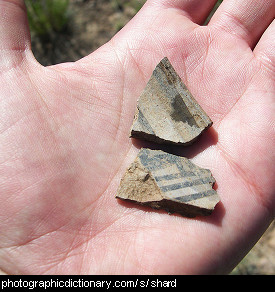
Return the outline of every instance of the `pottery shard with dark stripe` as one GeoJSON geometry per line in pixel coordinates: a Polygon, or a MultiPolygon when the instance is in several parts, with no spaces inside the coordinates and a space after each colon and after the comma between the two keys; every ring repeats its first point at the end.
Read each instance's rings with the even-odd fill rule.
{"type": "Polygon", "coordinates": [[[170,154],[160,150],[153,150],[142,148],[137,157],[125,173],[121,181],[116,197],[123,200],[130,201],[143,205],[147,205],[153,208],[160,209],[164,209],[170,213],[178,213],[184,216],[193,217],[200,215],[210,215],[219,201],[219,197],[217,193],[213,188],[215,180],[210,171],[210,170],[201,168],[192,163],[189,159],[170,154]]]}
{"type": "Polygon", "coordinates": [[[150,79],[140,97],[138,101],[137,108],[131,131],[130,137],[161,143],[168,143],[184,145],[190,144],[204,131],[212,125],[212,121],[197,102],[184,84],[176,72],[167,58],[165,57],[156,67],[150,79]]]}

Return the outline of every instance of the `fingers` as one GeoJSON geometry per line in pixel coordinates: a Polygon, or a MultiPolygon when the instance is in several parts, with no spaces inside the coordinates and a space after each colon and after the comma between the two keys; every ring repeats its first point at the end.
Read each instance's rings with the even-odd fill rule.
{"type": "Polygon", "coordinates": [[[226,30],[228,33],[233,34],[237,37],[244,40],[252,48],[254,47],[265,30],[274,18],[275,16],[275,1],[273,0],[257,1],[259,0],[224,0],[222,4],[218,9],[212,18],[209,24],[211,26],[215,26],[219,29],[226,30]]]}
{"type": "Polygon", "coordinates": [[[160,5],[169,8],[175,8],[180,10],[189,18],[194,22],[198,24],[203,24],[206,19],[217,1],[218,0],[206,0],[208,1],[202,0],[165,0],[157,1],[154,0],[150,1],[156,5],[160,5]]]}
{"type": "Polygon", "coordinates": [[[9,68],[21,63],[23,58],[27,51],[30,51],[31,46],[30,43],[30,35],[28,26],[26,9],[23,0],[0,0],[0,68],[9,68]]]}
{"type": "Polygon", "coordinates": [[[275,20],[273,20],[273,21],[263,35],[254,50],[254,54],[256,58],[258,58],[267,70],[274,74],[275,66],[275,20]]]}

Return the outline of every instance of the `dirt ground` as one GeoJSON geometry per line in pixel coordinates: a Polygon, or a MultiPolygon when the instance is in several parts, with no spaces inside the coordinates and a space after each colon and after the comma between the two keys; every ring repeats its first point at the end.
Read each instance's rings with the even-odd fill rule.
{"type": "Polygon", "coordinates": [[[52,34],[49,42],[41,43],[41,40],[34,34],[32,34],[32,47],[35,55],[41,64],[46,65],[50,65],[62,62],[75,61],[89,54],[108,41],[134,16],[145,1],[146,0],[132,0],[128,1],[122,0],[70,0],[69,13],[71,17],[70,18],[67,30],[59,34],[52,34]]]}
{"type": "MultiPolygon", "coordinates": [[[[145,1],[141,0],[123,1],[125,0],[70,0],[70,11],[71,17],[67,31],[53,36],[50,42],[42,43],[38,37],[32,34],[32,45],[34,54],[40,63],[44,65],[49,65],[64,62],[77,60],[87,55],[105,43],[134,16],[145,1]]],[[[234,270],[231,274],[238,275],[262,275],[264,274],[275,275],[275,223],[273,222],[262,237],[250,252],[234,270]]]]}

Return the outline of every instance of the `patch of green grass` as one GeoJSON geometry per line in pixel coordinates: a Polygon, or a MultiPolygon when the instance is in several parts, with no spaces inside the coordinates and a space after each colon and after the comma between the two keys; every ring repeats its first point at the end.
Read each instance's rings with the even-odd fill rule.
{"type": "Polygon", "coordinates": [[[128,1],[122,0],[111,0],[112,5],[115,10],[118,10],[122,11],[128,6],[132,7],[135,11],[137,13],[145,3],[147,1],[145,0],[132,0],[128,1]]]}
{"type": "Polygon", "coordinates": [[[142,7],[145,3],[147,1],[143,0],[138,0],[140,1],[133,1],[132,5],[136,12],[137,13],[142,7]]]}
{"type": "Polygon", "coordinates": [[[55,33],[60,33],[66,30],[69,20],[69,0],[25,0],[26,5],[28,14],[29,25],[32,32],[41,38],[47,39],[51,39],[51,36],[55,33]]]}

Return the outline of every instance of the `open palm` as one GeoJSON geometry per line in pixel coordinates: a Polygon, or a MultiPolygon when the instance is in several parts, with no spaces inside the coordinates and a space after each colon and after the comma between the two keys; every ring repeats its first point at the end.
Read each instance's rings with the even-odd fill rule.
{"type": "Polygon", "coordinates": [[[274,58],[275,44],[274,1],[238,0],[225,0],[207,26],[200,26],[216,1],[200,1],[175,0],[148,1],[135,18],[108,43],[90,55],[76,62],[44,67],[37,63],[32,54],[23,0],[0,0],[0,238],[0,269],[11,274],[141,274],[228,273],[255,243],[273,219],[275,207],[274,110],[274,58]],[[124,171],[134,159],[140,145],[128,137],[138,98],[156,65],[164,56],[168,57],[184,82],[213,121],[213,126],[191,147],[174,147],[175,151],[192,158],[195,163],[212,171],[221,200],[210,217],[190,219],[120,202],[115,199],[115,194],[124,171]]]}

